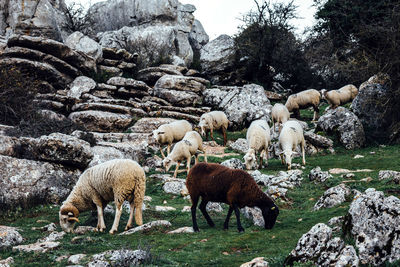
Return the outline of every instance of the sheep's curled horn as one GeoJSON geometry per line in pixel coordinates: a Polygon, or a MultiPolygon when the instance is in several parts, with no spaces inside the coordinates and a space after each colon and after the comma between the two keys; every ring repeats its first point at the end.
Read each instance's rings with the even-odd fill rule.
{"type": "Polygon", "coordinates": [[[79,216],[79,212],[77,208],[72,206],[64,206],[61,211],[61,214],[64,215],[68,215],[68,221],[74,221],[79,222],[79,219],[77,217],[79,216]]]}

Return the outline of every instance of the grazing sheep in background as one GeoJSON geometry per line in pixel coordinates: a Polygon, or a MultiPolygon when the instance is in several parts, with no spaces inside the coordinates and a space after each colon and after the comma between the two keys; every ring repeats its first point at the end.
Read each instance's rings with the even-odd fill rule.
{"type": "Polygon", "coordinates": [[[239,208],[256,206],[261,209],[265,224],[265,229],[272,229],[276,221],[279,211],[273,200],[264,193],[260,189],[253,178],[245,171],[237,169],[232,169],[219,164],[209,163],[197,163],[190,171],[187,177],[186,185],[190,195],[192,203],[191,209],[193,226],[194,231],[198,232],[199,230],[196,219],[196,209],[200,196],[203,197],[199,207],[207,222],[212,227],[216,226],[206,211],[206,206],[209,201],[222,202],[229,205],[229,210],[224,225],[224,229],[228,229],[229,219],[234,210],[237,221],[237,228],[239,232],[245,231],[241,225],[239,208]]]}
{"type": "Polygon", "coordinates": [[[273,126],[273,130],[275,130],[275,122],[276,122],[280,124],[279,129],[280,130],[282,126],[285,122],[289,120],[290,116],[289,110],[286,107],[286,106],[280,103],[276,103],[273,107],[271,111],[271,115],[273,126]]]}
{"type": "Polygon", "coordinates": [[[321,90],[322,98],[327,100],[329,104],[331,109],[335,109],[339,106],[347,103],[352,101],[357,95],[358,94],[358,90],[355,86],[350,84],[342,87],[340,89],[336,90],[327,91],[326,89],[321,90]]]}
{"type": "Polygon", "coordinates": [[[203,147],[202,143],[202,139],[199,133],[195,131],[189,131],[184,137],[181,141],[177,142],[173,148],[172,152],[163,160],[163,165],[167,172],[172,164],[176,162],[176,168],[174,174],[174,178],[176,178],[180,164],[183,160],[187,160],[187,172],[189,172],[191,159],[192,155],[196,155],[195,160],[196,165],[198,161],[198,156],[197,151],[199,150],[203,152],[205,161],[207,162],[207,158],[205,149],[203,147]]]}
{"type": "Polygon", "coordinates": [[[205,135],[207,140],[208,138],[208,130],[210,130],[210,135],[212,139],[213,140],[214,140],[213,135],[213,131],[216,130],[221,129],[223,135],[224,141],[224,147],[226,144],[227,140],[226,131],[228,127],[229,123],[229,121],[226,116],[224,112],[220,111],[214,111],[206,113],[205,113],[200,117],[199,126],[201,130],[201,135],[203,136],[205,135]]]}
{"type": "Polygon", "coordinates": [[[263,158],[265,157],[266,162],[268,165],[268,148],[271,140],[270,133],[270,128],[265,120],[257,120],[253,121],[247,131],[246,137],[249,148],[247,152],[244,157],[246,167],[249,171],[253,167],[256,160],[256,155],[259,151],[260,155],[260,159],[259,168],[262,168],[263,158]]]}
{"type": "Polygon", "coordinates": [[[305,141],[303,133],[303,129],[301,125],[296,121],[289,121],[284,124],[279,137],[279,144],[282,151],[280,155],[281,160],[282,164],[287,164],[289,171],[291,168],[291,162],[294,155],[299,154],[295,150],[299,144],[301,145],[302,155],[303,159],[302,160],[304,166],[306,164],[305,159],[305,141]]]}
{"type": "Polygon", "coordinates": [[[293,112],[295,117],[295,118],[299,119],[300,118],[300,114],[299,109],[303,109],[307,108],[311,106],[313,107],[314,111],[313,121],[317,120],[319,115],[319,107],[321,96],[319,92],[317,90],[313,89],[309,89],[289,96],[285,105],[289,112],[293,112]]]}
{"type": "Polygon", "coordinates": [[[128,222],[125,229],[126,230],[132,227],[133,215],[135,210],[135,220],[138,225],[142,225],[142,204],[145,193],[146,183],[145,173],[139,164],[133,160],[125,159],[115,159],[95,166],[88,169],[82,174],[70,194],[61,207],[59,213],[60,226],[66,232],[73,232],[75,222],[79,222],[78,217],[80,212],[97,209],[98,217],[97,231],[103,232],[106,227],[104,222],[103,211],[108,202],[114,200],[116,208],[115,218],[110,233],[113,234],[117,231],[122,210],[122,204],[126,199],[130,204],[130,214],[128,222]]]}
{"type": "Polygon", "coordinates": [[[159,126],[158,129],[153,131],[153,135],[156,140],[160,145],[160,151],[163,158],[165,158],[165,156],[162,149],[162,145],[168,144],[167,145],[167,156],[170,152],[171,143],[179,141],[184,137],[187,132],[192,131],[192,125],[188,122],[185,120],[179,120],[170,123],[159,126]]]}

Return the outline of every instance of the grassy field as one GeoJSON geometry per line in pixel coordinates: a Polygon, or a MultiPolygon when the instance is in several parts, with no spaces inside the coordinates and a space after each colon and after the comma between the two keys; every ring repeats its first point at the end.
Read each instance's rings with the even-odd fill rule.
{"type": "MultiPolygon", "coordinates": [[[[90,255],[112,249],[129,248],[133,249],[142,248],[150,249],[152,257],[145,265],[171,266],[237,266],[256,257],[264,256],[271,266],[282,266],[285,258],[295,246],[299,238],[317,223],[324,222],[335,216],[346,215],[351,199],[339,206],[312,212],[313,206],[325,190],[340,183],[345,179],[338,175],[324,184],[314,184],[308,180],[309,171],[319,165],[324,171],[331,168],[364,169],[372,169],[373,172],[355,174],[354,182],[348,184],[351,188],[362,191],[372,187],[385,192],[385,194],[400,197],[400,189],[397,185],[378,180],[378,171],[388,169],[400,171],[400,145],[393,146],[368,146],[362,149],[350,151],[337,147],[335,154],[321,154],[306,158],[307,164],[303,174],[304,179],[302,185],[288,192],[290,203],[277,202],[281,212],[273,230],[265,230],[252,225],[251,221],[241,217],[245,232],[240,234],[237,232],[235,220],[231,219],[229,230],[223,231],[223,223],[228,208],[224,206],[224,213],[209,213],[217,226],[211,229],[198,211],[200,233],[171,235],[166,234],[167,229],[158,229],[145,233],[138,233],[128,236],[112,236],[107,233],[88,233],[90,239],[72,244],[71,239],[77,235],[67,234],[61,241],[61,245],[58,249],[42,254],[13,252],[9,250],[0,252],[0,258],[14,257],[16,266],[67,266],[66,260],[56,264],[55,259],[60,256],[82,253],[90,255]],[[372,181],[368,183],[359,180],[371,176],[372,181]],[[366,157],[358,159],[352,159],[357,153],[366,157]]],[[[58,223],[58,205],[46,205],[27,210],[20,210],[0,218],[0,224],[18,227],[25,240],[24,244],[33,243],[47,234],[30,229],[34,227],[39,227],[52,222],[58,223]],[[38,220],[46,220],[39,224],[38,220]]],[[[160,213],[150,209],[144,210],[144,222],[163,219],[172,222],[171,230],[185,226],[191,226],[191,214],[180,212],[184,206],[190,205],[189,201],[177,196],[169,195],[163,192],[161,181],[148,179],[146,194],[153,198],[150,206],[165,205],[176,207],[176,211],[160,213]]],[[[267,174],[274,174],[285,169],[277,159],[271,159],[268,168],[261,170],[267,174]]],[[[80,215],[81,225],[96,225],[96,220],[89,211],[80,215]]],[[[106,223],[108,231],[113,221],[113,214],[105,214],[106,223]]],[[[123,230],[129,215],[124,213],[121,220],[119,231],[123,230]]],[[[245,131],[234,133],[229,133],[228,138],[244,137],[245,131]]],[[[220,162],[226,159],[210,158],[214,162],[220,162]]],[[[293,161],[300,164],[300,157],[293,161]]],[[[299,266],[311,266],[311,264],[299,264],[299,266]]],[[[180,178],[185,178],[185,174],[180,174],[180,178]]],[[[353,244],[353,240],[347,240],[348,243],[353,244]]]]}

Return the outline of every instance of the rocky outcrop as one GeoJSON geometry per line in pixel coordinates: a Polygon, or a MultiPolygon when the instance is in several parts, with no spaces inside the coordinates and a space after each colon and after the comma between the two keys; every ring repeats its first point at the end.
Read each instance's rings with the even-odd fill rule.
{"type": "Polygon", "coordinates": [[[395,115],[398,109],[398,102],[395,97],[397,88],[392,88],[389,82],[384,82],[383,84],[377,83],[369,83],[361,90],[353,101],[351,106],[353,111],[358,117],[363,126],[366,136],[368,140],[384,142],[389,140],[393,141],[400,139],[398,135],[399,134],[398,129],[400,123],[395,115]]]}
{"type": "Polygon", "coordinates": [[[323,223],[319,223],[314,226],[305,234],[300,238],[297,244],[285,261],[285,265],[293,265],[294,262],[312,262],[317,266],[348,266],[357,267],[359,264],[359,260],[353,246],[345,245],[344,241],[338,237],[332,238],[332,229],[323,223]]]}
{"type": "Polygon", "coordinates": [[[18,0],[0,0],[0,35],[4,35],[9,36],[14,33],[27,35],[44,37],[60,41],[64,40],[68,34],[64,29],[67,19],[63,11],[66,7],[64,0],[59,0],[51,1],[47,0],[39,1],[30,0],[26,1],[18,0]]]}
{"type": "Polygon", "coordinates": [[[364,130],[363,126],[361,122],[355,114],[343,107],[339,107],[333,110],[329,110],[327,113],[320,117],[317,123],[317,129],[320,129],[328,133],[334,133],[338,134],[340,142],[344,145],[346,149],[352,149],[359,148],[363,146],[365,142],[365,137],[364,130]]]}
{"type": "Polygon", "coordinates": [[[123,0],[115,0],[117,1],[95,3],[89,10],[88,14],[93,22],[94,31],[99,33],[97,37],[103,47],[124,48],[133,48],[137,51],[141,51],[142,59],[150,61],[144,65],[149,65],[152,54],[159,54],[164,53],[170,56],[173,61],[177,64],[183,63],[189,66],[193,59],[193,52],[192,43],[195,49],[202,46],[207,40],[207,36],[201,26],[200,22],[194,20],[193,12],[197,9],[192,5],[188,4],[184,5],[176,0],[155,0],[145,1],[123,0]]]}
{"type": "Polygon", "coordinates": [[[339,205],[344,202],[351,192],[349,187],[348,187],[343,184],[342,184],[337,185],[337,186],[329,188],[317,202],[314,206],[313,210],[316,211],[322,208],[330,208],[339,205]]]}
{"type": "Polygon", "coordinates": [[[200,51],[200,62],[202,70],[203,75],[209,79],[213,84],[227,84],[235,79],[233,72],[234,65],[235,61],[235,52],[234,39],[227,35],[220,35],[220,36],[206,44],[200,51]]]}
{"type": "MultiPolygon", "coordinates": [[[[12,227],[4,226],[0,225],[0,251],[4,250],[11,247],[19,244],[23,242],[24,240],[23,238],[16,228],[12,227]]],[[[1,267],[1,262],[0,265],[1,267]]]]}
{"type": "Polygon", "coordinates": [[[101,253],[93,255],[91,260],[88,264],[88,266],[115,266],[124,267],[137,266],[142,265],[147,258],[150,257],[149,253],[143,250],[120,249],[121,250],[111,250],[101,253]]]}
{"type": "Polygon", "coordinates": [[[314,181],[314,183],[323,183],[329,179],[333,177],[332,176],[328,171],[322,171],[320,167],[318,166],[314,168],[310,171],[309,177],[310,181],[314,181]]]}
{"type": "Polygon", "coordinates": [[[124,49],[120,49],[102,47],[102,58],[99,59],[98,64],[98,70],[101,75],[109,77],[122,76],[128,76],[128,77],[132,76],[136,73],[137,69],[137,65],[136,64],[138,60],[139,55],[136,53],[130,53],[124,49]]]}
{"type": "Polygon", "coordinates": [[[400,201],[397,197],[391,196],[385,197],[383,193],[372,188],[370,188],[353,200],[350,206],[346,219],[346,228],[355,239],[361,263],[367,265],[380,265],[386,262],[393,262],[400,260],[400,239],[399,235],[400,215],[400,201]]]}
{"type": "Polygon", "coordinates": [[[380,180],[385,180],[393,182],[397,184],[400,184],[400,172],[391,170],[382,170],[381,172],[380,170],[378,176],[380,180]]]}
{"type": "Polygon", "coordinates": [[[227,116],[230,123],[231,130],[240,129],[249,125],[253,121],[259,119],[264,119],[269,121],[272,107],[264,92],[264,87],[254,84],[249,84],[242,87],[216,87],[203,91],[204,99],[204,103],[216,109],[223,110],[227,116]]]}
{"type": "Polygon", "coordinates": [[[6,156],[0,156],[0,176],[3,178],[0,181],[0,210],[5,211],[11,208],[15,209],[17,206],[27,207],[31,207],[38,204],[49,203],[60,203],[61,200],[65,199],[76,182],[80,174],[79,170],[66,168],[61,165],[45,162],[41,162],[23,159],[19,159],[6,156]]]}
{"type": "Polygon", "coordinates": [[[245,169],[245,165],[240,159],[236,158],[232,158],[227,160],[226,160],[221,163],[221,165],[225,166],[229,168],[235,169],[239,169],[243,170],[245,169]]]}

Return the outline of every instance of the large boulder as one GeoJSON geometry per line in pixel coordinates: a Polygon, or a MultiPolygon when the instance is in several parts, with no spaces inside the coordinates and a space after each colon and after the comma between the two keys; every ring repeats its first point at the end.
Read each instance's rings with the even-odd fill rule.
{"type": "Polygon", "coordinates": [[[68,34],[65,30],[65,24],[67,20],[66,16],[63,11],[66,7],[64,0],[57,0],[53,1],[45,0],[40,1],[32,0],[0,0],[0,35],[4,35],[8,36],[14,33],[23,34],[34,36],[40,36],[60,41],[64,40],[68,34]]]}
{"type": "Polygon", "coordinates": [[[75,169],[70,169],[58,164],[21,159],[0,155],[0,177],[3,177],[0,181],[0,210],[2,212],[19,207],[31,207],[38,204],[51,203],[59,203],[66,198],[75,184],[81,172],[75,169]]]}
{"type": "Polygon", "coordinates": [[[398,132],[399,120],[398,116],[395,115],[398,111],[399,104],[395,97],[396,93],[389,83],[380,84],[378,83],[372,83],[365,85],[353,101],[351,106],[353,111],[358,117],[364,128],[366,139],[374,141],[388,141],[392,139],[396,139],[399,140],[398,132]]]}
{"type": "Polygon", "coordinates": [[[196,77],[179,76],[173,75],[164,75],[157,81],[154,87],[154,91],[160,88],[181,91],[188,91],[197,93],[201,93],[205,90],[207,85],[210,83],[206,80],[202,78],[196,77]]]}
{"type": "Polygon", "coordinates": [[[385,197],[383,192],[370,188],[353,200],[351,204],[346,219],[346,227],[354,238],[356,242],[361,263],[367,265],[380,265],[386,262],[392,262],[400,260],[400,238],[399,234],[400,228],[400,200],[394,196],[385,197]]]}
{"type": "Polygon", "coordinates": [[[118,132],[126,130],[129,126],[132,123],[133,119],[130,115],[114,113],[105,111],[87,110],[89,111],[79,111],[71,113],[68,118],[70,119],[75,123],[84,127],[87,131],[102,132],[118,132]]]}
{"type": "Polygon", "coordinates": [[[216,109],[223,110],[227,116],[231,124],[232,129],[241,129],[249,125],[253,121],[259,119],[264,119],[269,122],[272,106],[264,92],[264,87],[254,84],[249,84],[242,87],[218,87],[207,89],[203,92],[204,99],[204,103],[216,109]]]}
{"type": "Polygon", "coordinates": [[[232,78],[232,70],[234,66],[235,58],[235,46],[233,38],[227,35],[221,35],[215,39],[211,41],[201,48],[200,53],[200,62],[203,73],[213,84],[221,84],[229,82],[232,78]]]}
{"type": "Polygon", "coordinates": [[[65,44],[69,47],[75,50],[77,50],[83,52],[92,57],[97,61],[101,58],[102,58],[103,53],[102,48],[98,43],[89,37],[77,31],[68,36],[66,40],[65,39],[65,44]]]}
{"type": "Polygon", "coordinates": [[[189,34],[189,40],[191,44],[193,49],[198,51],[205,45],[209,42],[209,37],[205,31],[201,23],[196,19],[195,19],[190,33],[189,34]]]}
{"type": "Polygon", "coordinates": [[[356,115],[347,109],[343,107],[339,107],[328,111],[327,113],[320,117],[317,123],[317,128],[329,133],[335,132],[334,133],[338,134],[340,142],[344,145],[346,149],[352,149],[359,148],[363,146],[365,142],[365,137],[363,125],[356,115]]]}
{"type": "Polygon", "coordinates": [[[344,184],[340,184],[338,185],[330,188],[326,191],[324,193],[314,206],[313,210],[315,211],[320,209],[323,208],[330,208],[339,205],[344,202],[351,192],[350,188],[348,187],[344,184]]]}

